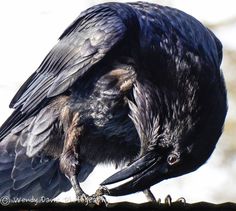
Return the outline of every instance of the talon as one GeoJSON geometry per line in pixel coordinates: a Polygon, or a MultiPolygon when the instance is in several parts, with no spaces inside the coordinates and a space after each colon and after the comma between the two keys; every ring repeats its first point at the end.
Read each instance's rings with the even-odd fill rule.
{"type": "Polygon", "coordinates": [[[107,208],[108,203],[105,197],[103,196],[98,196],[97,198],[96,196],[94,203],[95,201],[95,204],[100,206],[101,205],[105,205],[107,208]]]}
{"type": "Polygon", "coordinates": [[[149,187],[148,189],[144,190],[143,192],[145,195],[148,201],[153,202],[157,202],[155,197],[151,191],[149,187]]]}
{"type": "Polygon", "coordinates": [[[177,202],[183,203],[185,206],[186,203],[186,199],[183,197],[179,197],[181,198],[177,199],[177,202]]]}
{"type": "Polygon", "coordinates": [[[101,186],[96,190],[95,195],[96,196],[110,195],[108,194],[110,193],[108,188],[105,186],[101,186]]]}
{"type": "Polygon", "coordinates": [[[84,204],[86,206],[90,203],[89,198],[90,197],[86,194],[81,194],[83,195],[80,195],[76,197],[78,202],[84,204]]]}
{"type": "Polygon", "coordinates": [[[86,194],[81,194],[83,195],[79,195],[76,197],[78,202],[84,204],[85,206],[92,205],[96,205],[100,206],[103,205],[107,206],[108,204],[108,203],[105,197],[103,196],[99,196],[95,194],[94,194],[90,196],[86,194]]]}
{"type": "Polygon", "coordinates": [[[170,195],[167,195],[165,199],[165,205],[166,203],[169,207],[170,205],[171,207],[172,199],[170,195]]]}

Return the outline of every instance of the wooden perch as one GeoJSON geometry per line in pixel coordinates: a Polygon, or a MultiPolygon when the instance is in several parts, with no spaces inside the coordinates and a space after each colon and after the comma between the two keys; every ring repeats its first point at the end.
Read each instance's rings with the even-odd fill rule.
{"type": "Polygon", "coordinates": [[[107,211],[134,210],[146,210],[151,211],[158,210],[163,211],[170,210],[174,211],[178,210],[189,211],[196,211],[200,210],[209,211],[231,211],[236,210],[236,204],[230,202],[219,204],[214,204],[206,202],[200,202],[191,204],[180,202],[174,202],[170,205],[162,203],[161,204],[149,202],[147,203],[138,204],[127,202],[114,203],[108,204],[108,207],[102,206],[86,206],[79,204],[75,202],[68,203],[54,202],[48,203],[38,203],[40,204],[32,203],[13,203],[5,206],[1,205],[0,210],[25,210],[23,211],[29,210],[33,211],[42,210],[61,210],[59,209],[74,211],[101,211],[107,211]]]}

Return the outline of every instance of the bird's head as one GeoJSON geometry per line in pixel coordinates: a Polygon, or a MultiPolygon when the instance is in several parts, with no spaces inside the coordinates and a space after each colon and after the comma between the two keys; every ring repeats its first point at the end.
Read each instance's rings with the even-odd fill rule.
{"type": "Polygon", "coordinates": [[[140,155],[125,168],[105,180],[101,185],[106,185],[118,182],[127,179],[131,180],[115,188],[109,189],[111,195],[115,196],[128,194],[144,190],[163,180],[185,174],[195,170],[205,162],[211,154],[220,135],[223,122],[218,124],[214,126],[212,121],[218,121],[209,114],[208,118],[203,118],[201,109],[194,92],[190,94],[184,93],[185,96],[180,96],[177,92],[167,93],[164,89],[160,90],[152,84],[146,82],[144,83],[137,83],[134,87],[134,100],[129,102],[129,106],[131,111],[130,116],[138,132],[141,143],[140,155]],[[206,126],[209,123],[210,127],[206,126]]]}

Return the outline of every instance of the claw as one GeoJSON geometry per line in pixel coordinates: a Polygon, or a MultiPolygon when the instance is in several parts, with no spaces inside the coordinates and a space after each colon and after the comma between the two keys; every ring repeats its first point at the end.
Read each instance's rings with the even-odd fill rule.
{"type": "Polygon", "coordinates": [[[96,190],[95,195],[98,196],[109,195],[109,193],[110,193],[108,188],[105,186],[101,186],[96,190]]]}
{"type": "Polygon", "coordinates": [[[77,196],[77,201],[80,203],[84,204],[86,206],[90,205],[94,206],[92,205],[96,205],[100,206],[103,205],[107,206],[108,204],[108,203],[105,197],[100,195],[97,195],[96,193],[90,196],[86,194],[84,194],[77,196]]]}
{"type": "Polygon", "coordinates": [[[83,194],[79,195],[76,197],[78,202],[84,204],[86,206],[90,203],[89,198],[90,197],[86,194],[83,194]]]}
{"type": "Polygon", "coordinates": [[[185,206],[186,203],[186,199],[183,197],[179,197],[181,198],[177,199],[177,202],[183,203],[185,206]]]}
{"type": "Polygon", "coordinates": [[[95,195],[94,193],[91,197],[91,201],[92,199],[91,203],[98,205],[103,205],[107,206],[108,204],[107,200],[106,199],[103,195],[109,195],[109,191],[107,187],[103,186],[101,186],[96,190],[95,195]]]}
{"type": "Polygon", "coordinates": [[[105,197],[103,196],[97,196],[96,198],[95,196],[93,203],[94,203],[99,206],[104,205],[107,207],[108,203],[105,197]]]}
{"type": "Polygon", "coordinates": [[[170,195],[167,195],[165,199],[165,204],[168,204],[166,205],[171,206],[172,202],[172,199],[170,195]]]}

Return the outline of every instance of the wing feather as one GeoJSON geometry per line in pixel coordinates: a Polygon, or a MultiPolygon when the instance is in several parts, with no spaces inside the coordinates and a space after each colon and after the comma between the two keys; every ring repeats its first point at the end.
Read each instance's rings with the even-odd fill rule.
{"type": "Polygon", "coordinates": [[[14,105],[22,106],[21,111],[24,113],[28,104],[32,110],[39,104],[35,104],[34,99],[37,98],[37,94],[39,93],[40,97],[38,101],[48,97],[55,96],[53,90],[57,92],[57,95],[65,91],[93,65],[102,59],[107,52],[111,50],[113,46],[123,39],[126,29],[121,20],[117,17],[116,12],[109,8],[101,16],[98,12],[102,8],[93,10],[87,14],[83,15],[76,20],[74,24],[70,27],[71,33],[65,33],[60,37],[60,41],[54,47],[40,66],[36,73],[25,88],[13,98],[14,105]],[[114,17],[112,24],[107,23],[106,18],[110,16],[114,17]],[[83,22],[84,17],[86,20],[92,15],[94,21],[87,21],[83,22]],[[40,91],[45,85],[46,83],[48,87],[44,91],[40,91]],[[103,36],[99,35],[97,39],[97,32],[103,36]],[[27,98],[27,101],[21,100],[27,98]],[[58,87],[60,91],[56,91],[58,87]],[[66,82],[70,80],[70,83],[66,82]],[[50,89],[50,95],[48,93],[50,89]],[[86,27],[82,25],[86,25],[86,27]]]}
{"type": "Polygon", "coordinates": [[[29,78],[22,86],[13,98],[9,106],[16,109],[13,113],[2,126],[0,130],[0,141],[15,127],[31,116],[34,113],[39,111],[50,99],[67,91],[80,78],[91,69],[91,67],[104,58],[104,56],[123,40],[126,34],[127,27],[117,13],[117,11],[108,4],[101,4],[101,5],[93,7],[82,13],[64,32],[60,37],[58,42],[48,54],[39,67],[36,72],[32,74],[29,78]]]}

